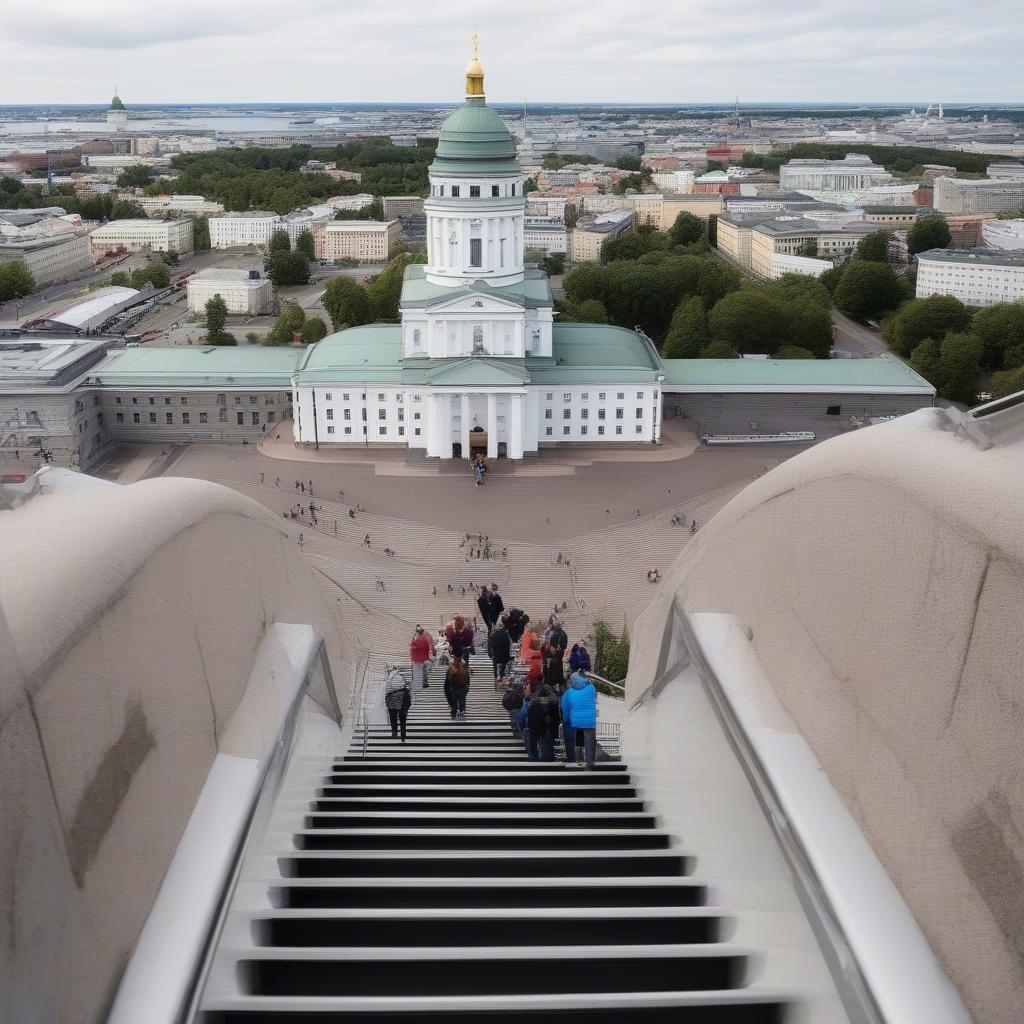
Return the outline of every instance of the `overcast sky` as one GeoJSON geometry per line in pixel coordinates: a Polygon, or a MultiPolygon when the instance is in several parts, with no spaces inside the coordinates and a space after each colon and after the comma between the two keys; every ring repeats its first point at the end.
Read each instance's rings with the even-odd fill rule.
{"type": "Polygon", "coordinates": [[[788,0],[778,5],[759,0],[669,0],[641,3],[624,0],[504,0],[500,3],[470,3],[459,0],[185,0],[137,5],[118,0],[38,0],[5,5],[0,43],[0,103],[108,103],[115,82],[127,105],[150,102],[264,102],[459,101],[472,29],[478,30],[489,98],[495,101],[638,102],[732,102],[738,88],[742,101],[1024,101],[1024,0],[788,0]]]}

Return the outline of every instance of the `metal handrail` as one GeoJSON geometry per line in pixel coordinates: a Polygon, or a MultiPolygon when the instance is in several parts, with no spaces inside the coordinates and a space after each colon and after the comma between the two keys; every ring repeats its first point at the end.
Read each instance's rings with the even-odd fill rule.
{"type": "Polygon", "coordinates": [[[586,676],[591,679],[594,679],[610,687],[619,691],[624,695],[626,690],[625,686],[623,684],[611,681],[602,676],[590,671],[586,671],[586,676]]]}

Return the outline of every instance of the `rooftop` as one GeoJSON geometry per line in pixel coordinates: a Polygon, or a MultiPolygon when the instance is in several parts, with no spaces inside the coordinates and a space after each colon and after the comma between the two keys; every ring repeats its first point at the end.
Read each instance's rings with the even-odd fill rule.
{"type": "Polygon", "coordinates": [[[424,265],[412,264],[405,269],[401,300],[401,308],[423,308],[447,302],[458,297],[470,294],[488,295],[529,308],[547,308],[553,305],[549,280],[545,272],[532,268],[526,268],[523,281],[516,284],[497,287],[492,286],[485,281],[476,281],[466,287],[448,287],[432,283],[426,279],[424,265]]]}
{"type": "Polygon", "coordinates": [[[954,250],[934,249],[925,252],[919,253],[917,257],[918,261],[1012,267],[1024,267],[1024,253],[1019,253],[1014,250],[987,250],[983,249],[965,250],[954,250]]]}
{"type": "Polygon", "coordinates": [[[98,290],[89,298],[49,317],[51,321],[74,328],[81,328],[98,315],[107,311],[116,312],[132,299],[139,297],[141,293],[137,290],[118,286],[110,286],[98,290]]]}
{"type": "Polygon", "coordinates": [[[155,388],[222,387],[226,389],[255,388],[289,388],[291,376],[307,352],[306,347],[238,346],[170,347],[142,347],[114,352],[92,370],[88,382],[93,385],[115,388],[155,388]]]}
{"type": "Polygon", "coordinates": [[[162,220],[153,220],[146,218],[125,218],[110,222],[92,231],[93,236],[107,232],[113,232],[130,228],[149,228],[166,225],[172,225],[191,224],[191,219],[185,218],[162,220]]]}
{"type": "Polygon", "coordinates": [[[664,390],[671,392],[760,392],[882,393],[935,395],[935,388],[898,358],[886,356],[877,358],[810,360],[742,359],[664,359],[666,374],[664,390]]]}
{"type": "Polygon", "coordinates": [[[58,387],[73,383],[101,358],[111,339],[94,339],[84,340],[78,337],[38,336],[23,334],[7,337],[0,333],[0,393],[7,390],[19,392],[36,387],[58,387]]]}
{"type": "Polygon", "coordinates": [[[195,281],[230,282],[246,285],[252,287],[259,287],[266,283],[268,279],[262,276],[262,271],[258,269],[222,268],[215,267],[201,270],[188,279],[189,284],[195,281]]]}

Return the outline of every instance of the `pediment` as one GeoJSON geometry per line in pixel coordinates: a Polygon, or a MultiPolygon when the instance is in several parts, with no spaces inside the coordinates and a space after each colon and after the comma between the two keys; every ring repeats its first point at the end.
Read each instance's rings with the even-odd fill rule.
{"type": "Polygon", "coordinates": [[[443,296],[430,303],[426,308],[431,313],[463,313],[470,315],[486,316],[490,314],[505,314],[522,311],[524,307],[521,299],[504,298],[494,294],[483,294],[470,290],[451,297],[443,296]]]}

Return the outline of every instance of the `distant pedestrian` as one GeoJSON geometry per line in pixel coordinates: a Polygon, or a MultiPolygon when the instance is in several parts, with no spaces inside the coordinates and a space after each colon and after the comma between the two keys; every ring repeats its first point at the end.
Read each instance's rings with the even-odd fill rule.
{"type": "Polygon", "coordinates": [[[389,717],[392,738],[399,738],[399,730],[402,743],[406,742],[407,734],[407,720],[412,701],[411,689],[406,679],[399,670],[392,668],[388,675],[385,688],[385,704],[389,717]]]}
{"type": "Polygon", "coordinates": [[[492,663],[495,682],[507,674],[511,660],[511,640],[503,619],[498,623],[489,636],[487,648],[492,663]]]}
{"type": "Polygon", "coordinates": [[[276,477],[274,486],[279,488],[280,482],[280,477],[276,477]]]}
{"type": "Polygon", "coordinates": [[[410,659],[412,671],[412,683],[414,688],[428,688],[427,675],[427,663],[435,657],[436,651],[432,637],[426,633],[421,625],[417,624],[409,645],[410,659]]]}
{"type": "Polygon", "coordinates": [[[445,695],[449,705],[452,720],[465,719],[466,703],[471,676],[471,671],[468,665],[454,652],[447,670],[444,685],[445,695]]]}
{"type": "Polygon", "coordinates": [[[354,520],[355,518],[355,510],[351,508],[350,507],[348,514],[350,519],[354,520]]]}
{"type": "Polygon", "coordinates": [[[263,484],[264,482],[264,476],[265,476],[264,472],[260,472],[260,483],[263,484]]]}
{"type": "Polygon", "coordinates": [[[300,492],[304,494],[306,490],[305,487],[304,483],[300,483],[300,492]]]}
{"type": "Polygon", "coordinates": [[[298,539],[298,544],[300,548],[304,546],[304,534],[300,532],[298,539]]]}

